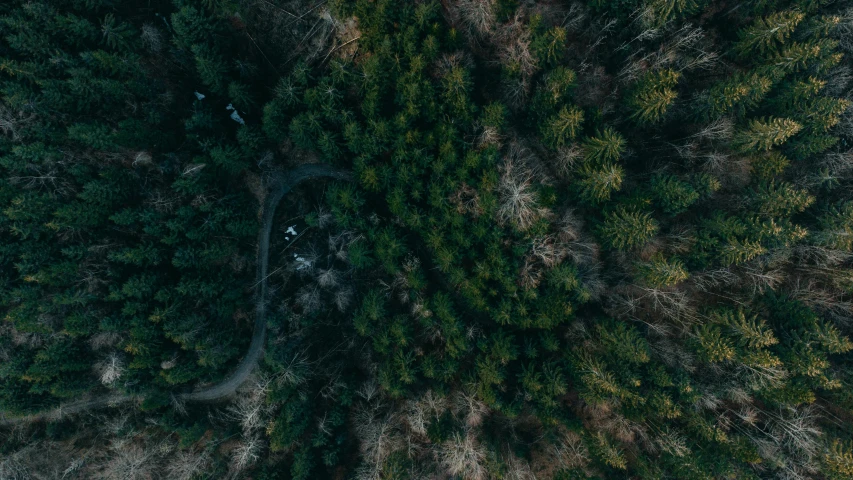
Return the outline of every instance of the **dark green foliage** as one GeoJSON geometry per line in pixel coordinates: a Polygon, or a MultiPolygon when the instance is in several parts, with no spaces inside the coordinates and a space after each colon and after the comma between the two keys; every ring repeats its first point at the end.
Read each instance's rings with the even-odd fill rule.
{"type": "MultiPolygon", "coordinates": [[[[739,5],[687,0],[593,0],[588,6],[558,2],[361,0],[299,6],[299,2],[210,0],[141,3],[89,0],[19,1],[0,7],[0,306],[0,411],[13,416],[108,393],[140,395],[144,416],[118,432],[108,458],[124,460],[127,446],[148,448],[139,477],[174,477],[171,445],[200,460],[198,478],[618,478],[755,479],[783,475],[835,479],[851,476],[852,354],[849,274],[853,239],[850,164],[849,27],[843,5],[820,1],[755,1],[739,5]],[[351,181],[315,183],[290,192],[276,221],[298,222],[299,236],[274,223],[266,299],[254,299],[258,205],[277,176],[296,164],[321,161],[352,172],[351,181]],[[264,353],[255,377],[228,406],[187,404],[186,415],[173,412],[179,394],[223,377],[245,352],[254,322],[266,323],[264,353]],[[254,319],[255,300],[265,300],[265,318],[254,319]]],[[[73,421],[47,426],[50,441],[66,442],[73,421]]],[[[18,434],[0,446],[3,455],[20,448],[18,434]]],[[[77,477],[110,476],[84,464],[77,477]]]]}
{"type": "Polygon", "coordinates": [[[650,240],[658,231],[658,224],[649,214],[632,209],[620,208],[606,214],[603,222],[598,231],[602,239],[609,247],[619,250],[627,250],[640,247],[650,240]]]}
{"type": "Polygon", "coordinates": [[[669,107],[676,99],[677,93],[674,89],[678,82],[680,74],[672,70],[649,71],[639,79],[627,98],[627,103],[631,118],[640,124],[650,124],[658,122],[663,118],[669,107]]]}
{"type": "Polygon", "coordinates": [[[695,202],[699,199],[700,195],[690,184],[681,180],[671,175],[661,175],[654,178],[651,183],[651,187],[652,195],[656,204],[665,213],[669,215],[676,215],[685,211],[695,202]]]}

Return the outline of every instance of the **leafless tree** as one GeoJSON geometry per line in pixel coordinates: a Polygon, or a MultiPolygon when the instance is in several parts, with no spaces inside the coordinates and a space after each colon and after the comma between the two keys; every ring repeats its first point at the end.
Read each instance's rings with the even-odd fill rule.
{"type": "Polygon", "coordinates": [[[467,426],[471,428],[479,426],[490,412],[487,406],[472,393],[462,391],[458,391],[453,398],[452,410],[455,416],[462,419],[467,426]]]}
{"type": "Polygon", "coordinates": [[[242,478],[241,474],[258,460],[263,449],[264,445],[259,435],[255,434],[247,438],[244,437],[237,447],[232,450],[228,476],[235,479],[242,478]]]}
{"type": "Polygon", "coordinates": [[[778,286],[785,280],[784,272],[781,268],[768,269],[766,270],[759,267],[748,266],[743,269],[744,276],[748,281],[752,289],[753,297],[762,294],[767,290],[775,291],[778,286]]]}
{"type": "Polygon", "coordinates": [[[95,474],[93,478],[108,480],[147,480],[151,478],[156,467],[155,458],[155,450],[143,441],[129,441],[114,442],[109,458],[99,471],[95,474]]]}
{"type": "Polygon", "coordinates": [[[486,451],[479,443],[471,430],[465,433],[457,433],[440,445],[436,452],[436,457],[450,476],[459,476],[468,480],[481,480],[487,478],[487,473],[483,464],[486,457],[486,451]]]}
{"type": "Polygon", "coordinates": [[[333,301],[339,312],[345,312],[348,308],[351,303],[354,294],[354,290],[350,287],[343,287],[336,290],[334,296],[333,301]]]}
{"type": "Polygon", "coordinates": [[[573,431],[568,430],[564,430],[556,441],[550,444],[550,452],[561,467],[568,469],[585,467],[590,461],[590,453],[583,441],[582,437],[573,431]]]}
{"type": "Polygon", "coordinates": [[[509,148],[500,167],[501,174],[498,189],[500,200],[498,211],[498,219],[503,224],[509,224],[521,231],[527,230],[533,223],[547,214],[547,210],[539,206],[534,188],[535,168],[538,163],[526,148],[514,142],[509,148]]]}
{"type": "Polygon", "coordinates": [[[25,126],[35,120],[36,116],[34,113],[25,113],[22,111],[14,112],[5,106],[0,106],[0,132],[1,132],[13,141],[19,141],[21,137],[18,133],[19,129],[25,126]]]}
{"type": "Polygon", "coordinates": [[[710,270],[693,274],[689,281],[697,288],[701,291],[707,292],[713,289],[718,289],[737,284],[741,279],[727,267],[714,270],[710,270]]]}
{"type": "Polygon", "coordinates": [[[25,449],[6,454],[0,457],[0,478],[11,480],[29,480],[31,477],[27,466],[23,459],[27,452],[25,447],[25,449]]]}
{"type": "Polygon", "coordinates": [[[686,438],[678,432],[672,431],[664,431],[656,439],[658,445],[661,450],[676,457],[683,457],[690,454],[690,450],[687,444],[686,438]]]}
{"type": "Polygon", "coordinates": [[[410,400],[406,402],[405,415],[406,422],[411,430],[420,435],[426,435],[427,429],[429,425],[433,420],[438,418],[448,407],[448,403],[446,398],[435,394],[431,389],[420,398],[416,400],[410,400]]]}
{"type": "Polygon", "coordinates": [[[531,37],[523,9],[519,9],[511,19],[498,27],[493,39],[498,51],[497,56],[500,64],[517,70],[521,78],[526,81],[535,73],[538,68],[537,61],[530,49],[531,37]]]}
{"type": "Polygon", "coordinates": [[[494,0],[458,0],[450,4],[450,9],[453,14],[467,29],[469,33],[482,36],[486,35],[491,31],[495,24],[494,0]]]}
{"type": "Polygon", "coordinates": [[[338,286],[340,279],[340,273],[333,267],[325,269],[317,269],[317,282],[322,288],[330,289],[338,286]]]}
{"type": "Polygon", "coordinates": [[[569,179],[571,173],[575,168],[578,161],[582,159],[583,152],[580,146],[574,143],[570,145],[559,149],[553,161],[557,175],[563,179],[569,179]]]}
{"type": "Polygon", "coordinates": [[[164,42],[163,41],[163,37],[161,31],[156,26],[151,23],[145,23],[142,27],[141,39],[144,46],[153,52],[157,53],[162,51],[164,42]]]}
{"type": "Polygon", "coordinates": [[[240,424],[242,429],[244,438],[252,438],[259,429],[265,425],[271,412],[273,407],[265,401],[266,396],[270,379],[262,378],[249,382],[249,387],[241,391],[236,401],[229,405],[226,410],[228,418],[240,424]]]}
{"type": "Polygon", "coordinates": [[[737,368],[737,376],[743,380],[745,386],[752,391],[756,391],[766,389],[778,388],[784,385],[784,381],[788,378],[788,372],[780,362],[775,365],[748,365],[741,362],[737,368]]]}
{"type": "Polygon", "coordinates": [[[322,306],[321,296],[321,292],[318,285],[314,283],[310,283],[302,286],[298,291],[295,300],[296,304],[300,307],[305,314],[310,314],[319,311],[322,306]]]}
{"type": "Polygon", "coordinates": [[[505,477],[508,480],[536,480],[536,477],[530,465],[526,460],[522,459],[511,453],[506,456],[507,471],[505,477]]]}
{"type": "Polygon", "coordinates": [[[125,369],[125,365],[123,359],[119,356],[117,352],[111,352],[108,356],[96,364],[95,368],[99,375],[100,380],[103,385],[110,386],[114,385],[117,380],[122,376],[125,369]]]}
{"type": "Polygon", "coordinates": [[[853,52],[853,7],[852,7],[845,10],[841,16],[841,20],[833,33],[836,39],[838,39],[840,47],[848,52],[853,52]]]}
{"type": "Polygon", "coordinates": [[[203,475],[208,472],[212,465],[212,457],[209,449],[198,450],[193,449],[180,451],[170,457],[166,466],[165,471],[169,479],[180,480],[191,480],[199,475],[203,475]]]}
{"type": "Polygon", "coordinates": [[[480,126],[476,141],[477,146],[481,148],[492,146],[500,147],[503,136],[499,132],[496,127],[488,126],[480,126]]]}
{"type": "MultiPolygon", "coordinates": [[[[379,480],[382,476],[382,469],[385,461],[389,455],[403,447],[404,443],[400,430],[400,418],[392,412],[383,412],[381,406],[374,401],[360,406],[356,411],[353,425],[356,436],[359,440],[363,463],[357,472],[357,479],[362,480],[379,480]]],[[[375,399],[375,394],[362,395],[366,398],[375,399]]]]}
{"type": "Polygon", "coordinates": [[[809,407],[781,409],[777,412],[766,412],[768,419],[767,435],[777,445],[789,452],[804,460],[809,460],[817,454],[821,445],[819,439],[823,435],[817,424],[818,417],[814,407],[809,407]]]}
{"type": "Polygon", "coordinates": [[[692,135],[691,138],[696,138],[701,140],[713,142],[716,141],[726,141],[732,138],[734,130],[734,125],[732,120],[727,117],[721,117],[708,124],[701,127],[701,129],[692,135]]]}

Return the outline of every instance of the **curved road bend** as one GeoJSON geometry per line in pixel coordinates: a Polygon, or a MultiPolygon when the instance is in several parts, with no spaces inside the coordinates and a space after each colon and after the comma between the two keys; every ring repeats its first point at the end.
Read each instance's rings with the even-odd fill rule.
{"type": "MultiPolygon", "coordinates": [[[[262,355],[266,333],[266,302],[270,239],[275,211],[283,197],[302,181],[318,178],[331,178],[343,180],[351,180],[351,174],[347,171],[325,164],[304,164],[274,176],[269,186],[270,190],[264,203],[262,211],[262,220],[259,232],[257,260],[256,301],[256,313],[254,330],[249,348],[237,367],[229,376],[218,383],[203,389],[178,395],[179,400],[192,402],[214,401],[230,396],[239,388],[252,372],[262,355]]],[[[139,399],[137,396],[108,394],[103,396],[68,403],[51,410],[20,418],[3,418],[0,412],[0,425],[10,425],[30,421],[57,418],[78,413],[95,408],[115,406],[139,399]]]]}

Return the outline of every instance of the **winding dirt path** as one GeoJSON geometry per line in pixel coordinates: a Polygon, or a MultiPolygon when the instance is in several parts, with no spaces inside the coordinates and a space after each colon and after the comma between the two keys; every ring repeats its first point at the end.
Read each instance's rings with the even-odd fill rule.
{"type": "MultiPolygon", "coordinates": [[[[235,393],[255,368],[263,353],[266,334],[266,303],[270,240],[275,212],[280,202],[286,194],[303,181],[318,178],[351,179],[350,173],[326,164],[304,164],[273,176],[269,184],[269,192],[262,208],[262,218],[258,240],[256,294],[256,311],[254,331],[249,348],[237,367],[230,375],[217,384],[192,392],[177,395],[178,400],[188,402],[209,402],[225,398],[235,393]]],[[[23,417],[7,418],[0,412],[0,425],[13,425],[18,423],[60,418],[96,408],[110,407],[140,400],[140,396],[108,394],[101,396],[69,402],[51,410],[23,417]]]]}

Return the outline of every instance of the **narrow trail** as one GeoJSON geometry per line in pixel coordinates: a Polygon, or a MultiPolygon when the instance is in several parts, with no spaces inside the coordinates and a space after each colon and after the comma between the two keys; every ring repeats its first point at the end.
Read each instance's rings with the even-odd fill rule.
{"type": "MultiPolygon", "coordinates": [[[[210,402],[225,398],[233,394],[244,383],[256,366],[262,355],[266,336],[266,309],[267,283],[270,240],[275,212],[283,197],[304,180],[320,178],[331,178],[343,180],[351,180],[350,172],[325,164],[304,164],[273,176],[269,182],[269,191],[262,209],[262,219],[259,231],[257,260],[256,293],[256,310],[254,330],[249,348],[237,367],[230,375],[217,384],[192,392],[182,393],[176,396],[179,401],[188,402],[210,402]]],[[[142,399],[139,396],[108,394],[100,396],[62,404],[54,409],[24,417],[6,418],[0,412],[0,426],[5,426],[48,419],[56,419],[75,414],[91,409],[117,406],[142,399]]]]}

